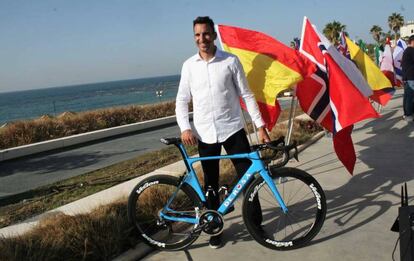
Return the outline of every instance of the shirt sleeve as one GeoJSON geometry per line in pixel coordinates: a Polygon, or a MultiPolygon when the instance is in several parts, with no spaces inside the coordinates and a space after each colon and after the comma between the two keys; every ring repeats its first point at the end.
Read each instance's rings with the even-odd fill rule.
{"type": "Polygon", "coordinates": [[[188,105],[191,100],[191,92],[189,82],[189,74],[188,67],[187,63],[184,63],[182,68],[180,81],[177,94],[176,101],[176,106],[175,110],[176,114],[176,119],[179,126],[181,132],[191,129],[190,121],[189,120],[188,105]]]}
{"type": "Polygon", "coordinates": [[[257,128],[262,127],[265,125],[263,120],[258,106],[255,99],[254,95],[249,88],[247,80],[242,66],[238,58],[236,56],[233,69],[233,80],[236,86],[237,91],[239,96],[243,99],[246,105],[249,114],[252,120],[255,124],[257,128]]]}

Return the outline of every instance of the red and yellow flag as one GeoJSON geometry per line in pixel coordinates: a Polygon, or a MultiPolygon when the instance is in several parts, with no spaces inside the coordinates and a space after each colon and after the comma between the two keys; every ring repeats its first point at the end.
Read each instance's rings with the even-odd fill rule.
{"type": "Polygon", "coordinates": [[[230,26],[218,25],[218,31],[219,39],[224,50],[237,56],[242,64],[250,87],[255,96],[267,128],[271,130],[275,124],[280,113],[280,108],[278,103],[276,97],[279,92],[288,88],[300,81],[305,77],[309,76],[314,72],[315,68],[313,64],[300,56],[299,52],[285,45],[269,36],[259,32],[230,26]]]}

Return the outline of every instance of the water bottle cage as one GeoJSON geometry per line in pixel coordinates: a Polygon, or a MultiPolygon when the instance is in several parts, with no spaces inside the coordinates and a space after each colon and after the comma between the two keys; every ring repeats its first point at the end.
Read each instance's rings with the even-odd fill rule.
{"type": "Polygon", "coordinates": [[[213,196],[216,196],[217,194],[217,192],[210,186],[209,186],[206,191],[206,192],[205,196],[208,197],[209,197],[209,196],[211,192],[213,196]]]}
{"type": "Polygon", "coordinates": [[[226,197],[228,193],[228,185],[226,184],[224,185],[222,185],[218,191],[219,194],[223,193],[222,191],[224,191],[224,194],[226,197]]]}

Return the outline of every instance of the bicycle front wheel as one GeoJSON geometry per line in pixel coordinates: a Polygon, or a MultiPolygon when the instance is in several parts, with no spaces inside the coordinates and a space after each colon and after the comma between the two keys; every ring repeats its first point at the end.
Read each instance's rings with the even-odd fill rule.
{"type": "Polygon", "coordinates": [[[247,191],[243,204],[243,218],[247,229],[253,238],[259,243],[268,248],[279,250],[288,250],[298,248],[303,246],[313,239],[320,230],[324,222],[326,214],[326,201],[324,193],[321,187],[313,177],[304,171],[294,168],[274,168],[270,167],[269,171],[276,186],[288,210],[287,214],[283,212],[268,186],[261,176],[252,182],[247,191]]]}
{"type": "Polygon", "coordinates": [[[144,242],[153,247],[162,250],[180,250],[193,243],[201,232],[193,232],[197,225],[189,223],[176,221],[167,220],[160,217],[161,211],[166,211],[164,206],[172,199],[168,206],[168,211],[171,215],[191,217],[196,217],[198,210],[201,208],[202,204],[196,192],[188,185],[184,184],[179,188],[180,181],[176,177],[164,175],[156,175],[148,178],[137,184],[129,196],[128,205],[128,217],[131,223],[134,224],[138,231],[140,236],[144,242]]]}

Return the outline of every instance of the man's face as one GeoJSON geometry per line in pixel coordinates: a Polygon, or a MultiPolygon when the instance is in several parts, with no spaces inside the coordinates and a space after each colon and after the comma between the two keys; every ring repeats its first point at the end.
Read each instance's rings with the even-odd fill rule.
{"type": "Polygon", "coordinates": [[[196,24],[194,27],[194,38],[197,46],[200,52],[210,52],[214,50],[214,40],[215,40],[217,36],[214,32],[212,28],[207,24],[196,24]]]}

